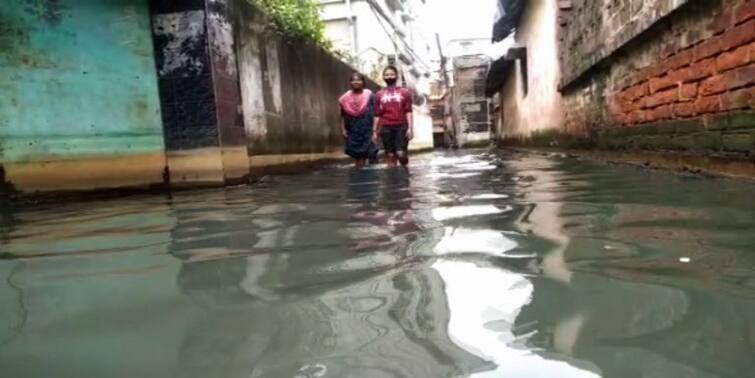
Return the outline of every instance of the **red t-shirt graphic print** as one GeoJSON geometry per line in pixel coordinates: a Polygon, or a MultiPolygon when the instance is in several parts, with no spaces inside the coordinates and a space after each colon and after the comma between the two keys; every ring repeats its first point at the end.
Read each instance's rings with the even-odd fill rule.
{"type": "Polygon", "coordinates": [[[379,91],[376,96],[376,116],[380,118],[380,126],[400,126],[408,124],[408,118],[407,113],[412,113],[412,97],[411,93],[408,89],[400,87],[388,87],[379,91]]]}

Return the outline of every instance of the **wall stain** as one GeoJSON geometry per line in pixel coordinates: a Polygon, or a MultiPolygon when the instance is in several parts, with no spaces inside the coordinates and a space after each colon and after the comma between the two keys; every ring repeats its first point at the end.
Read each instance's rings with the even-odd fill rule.
{"type": "Polygon", "coordinates": [[[131,112],[136,123],[139,126],[147,128],[151,128],[151,122],[154,118],[150,110],[149,104],[143,100],[135,100],[131,105],[131,112]]]}
{"type": "Polygon", "coordinates": [[[25,3],[24,10],[30,15],[38,18],[51,26],[57,26],[60,22],[67,7],[63,4],[61,0],[26,0],[25,3]]]}
{"type": "Polygon", "coordinates": [[[6,175],[4,167],[0,162],[0,197],[11,194],[16,193],[16,190],[12,183],[6,181],[6,175]]]}
{"type": "Polygon", "coordinates": [[[12,67],[26,67],[34,69],[44,69],[58,67],[55,63],[46,57],[45,53],[30,47],[31,43],[29,35],[24,25],[18,23],[18,20],[0,10],[0,64],[12,67]]]}

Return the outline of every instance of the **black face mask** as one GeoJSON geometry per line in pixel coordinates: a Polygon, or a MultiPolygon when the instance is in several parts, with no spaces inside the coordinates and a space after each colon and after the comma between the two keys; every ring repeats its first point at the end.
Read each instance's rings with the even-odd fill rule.
{"type": "Polygon", "coordinates": [[[392,78],[386,78],[385,81],[388,86],[392,86],[396,84],[397,80],[398,79],[392,78]]]}

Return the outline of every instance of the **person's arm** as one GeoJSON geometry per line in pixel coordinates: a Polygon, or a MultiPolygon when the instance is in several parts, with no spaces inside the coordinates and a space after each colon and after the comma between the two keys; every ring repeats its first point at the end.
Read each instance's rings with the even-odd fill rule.
{"type": "Polygon", "coordinates": [[[344,117],[342,115],[340,124],[341,128],[342,134],[344,138],[348,138],[348,132],[346,128],[346,122],[344,117]]]}
{"type": "Polygon", "coordinates": [[[377,144],[379,139],[381,129],[380,120],[382,110],[380,98],[380,92],[373,97],[374,105],[374,111],[373,130],[373,134],[372,138],[373,142],[377,144]]]}
{"type": "Polygon", "coordinates": [[[413,113],[408,111],[407,116],[407,123],[408,127],[406,136],[408,138],[406,139],[411,141],[414,137],[413,113]]]}
{"type": "Polygon", "coordinates": [[[407,132],[406,134],[407,140],[411,141],[414,137],[413,109],[412,92],[407,91],[409,95],[409,99],[405,105],[404,109],[407,119],[407,132]]]}
{"type": "Polygon", "coordinates": [[[376,115],[374,118],[373,125],[373,135],[372,139],[374,143],[378,142],[381,129],[380,121],[380,117],[376,115]]]}

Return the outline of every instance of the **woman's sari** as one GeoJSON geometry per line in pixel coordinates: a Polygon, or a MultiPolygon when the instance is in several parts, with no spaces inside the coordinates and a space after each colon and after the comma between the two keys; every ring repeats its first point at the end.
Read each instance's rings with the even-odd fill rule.
{"type": "Polygon", "coordinates": [[[348,136],[345,145],[345,153],[349,156],[355,159],[368,159],[372,160],[373,155],[376,155],[377,150],[376,146],[372,143],[372,138],[374,114],[374,103],[375,99],[373,94],[369,89],[365,89],[359,93],[350,91],[345,94],[339,99],[342,115],[345,121],[345,125],[348,136]]]}

